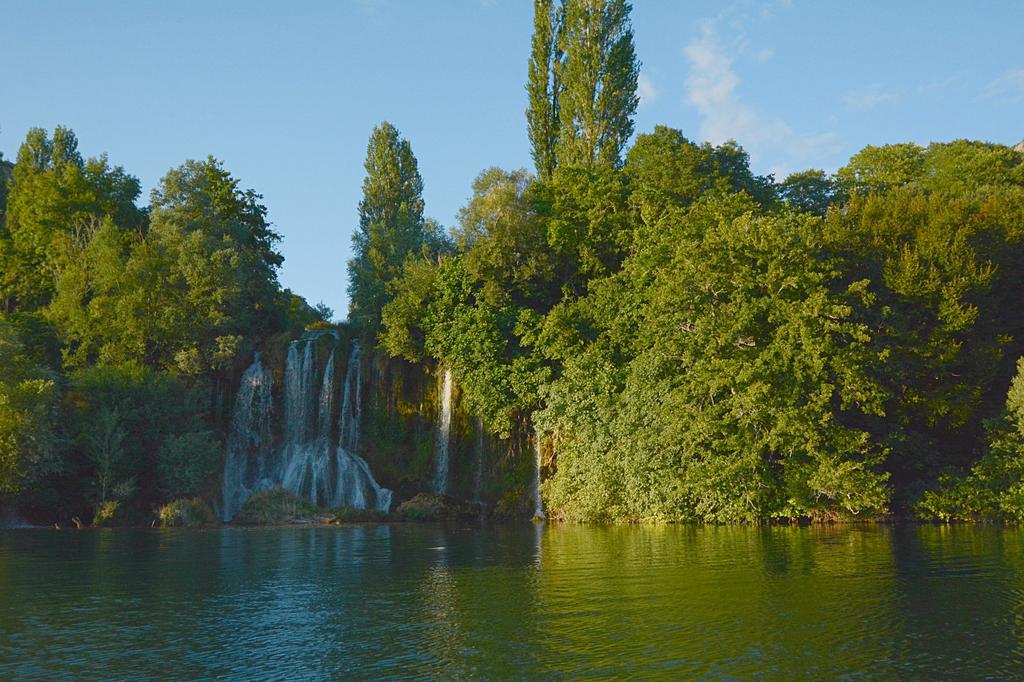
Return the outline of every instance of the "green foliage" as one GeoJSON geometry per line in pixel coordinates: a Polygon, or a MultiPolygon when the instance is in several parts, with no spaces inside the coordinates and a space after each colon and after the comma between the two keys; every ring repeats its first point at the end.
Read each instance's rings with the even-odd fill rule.
{"type": "Polygon", "coordinates": [[[9,317],[0,313],[0,495],[16,493],[32,486],[45,476],[59,469],[60,465],[54,428],[54,420],[58,393],[54,375],[34,361],[9,317]]]}
{"type": "Polygon", "coordinates": [[[560,88],[555,67],[561,57],[555,34],[559,19],[553,0],[534,0],[534,29],[529,66],[527,89],[530,104],[526,112],[531,152],[538,175],[545,179],[549,178],[555,169],[559,127],[558,101],[560,88]]]}
{"type": "Polygon", "coordinates": [[[560,59],[553,64],[559,128],[556,156],[558,164],[568,166],[589,166],[597,163],[613,166],[619,165],[622,153],[634,129],[633,119],[639,99],[636,93],[639,65],[635,55],[632,29],[629,18],[631,7],[625,0],[563,0],[557,35],[557,54],[560,59]]]}
{"type": "Polygon", "coordinates": [[[258,194],[238,189],[238,182],[213,158],[203,162],[190,161],[168,173],[153,193],[150,231],[144,236],[122,232],[109,218],[99,225],[82,245],[74,262],[61,273],[50,315],[66,339],[65,359],[72,368],[97,363],[110,365],[134,362],[187,375],[207,374],[230,366],[243,348],[251,349],[253,340],[284,327],[286,304],[275,275],[282,258],[273,248],[279,238],[269,226],[258,194]]]}
{"type": "MultiPolygon", "coordinates": [[[[94,415],[88,424],[88,428],[82,430],[80,435],[86,454],[95,470],[95,482],[98,492],[98,499],[101,506],[107,502],[108,493],[112,492],[119,479],[122,479],[122,483],[132,481],[132,478],[123,478],[127,459],[125,446],[126,433],[117,410],[104,404],[94,415]]],[[[128,484],[129,489],[135,486],[128,484]]]]}
{"type": "Polygon", "coordinates": [[[869,329],[856,321],[856,311],[871,303],[863,282],[840,286],[837,273],[816,255],[822,241],[818,222],[793,215],[759,216],[733,202],[700,202],[680,221],[665,219],[658,234],[624,264],[625,277],[614,277],[594,289],[595,319],[607,329],[584,352],[566,360],[564,374],[546,390],[547,407],[536,419],[541,428],[556,434],[557,474],[544,485],[548,503],[558,516],[573,519],[693,519],[720,521],[778,517],[876,514],[886,509],[886,475],[877,470],[882,456],[865,432],[847,425],[853,415],[880,415],[883,393],[865,371],[873,360],[869,329]],[[614,301],[639,306],[632,314],[637,326],[618,327],[614,301]],[[653,280],[628,275],[651,266],[650,257],[660,261],[653,280]],[[624,290],[643,285],[639,298],[624,290]]]}
{"type": "Polygon", "coordinates": [[[412,255],[421,254],[425,245],[423,184],[411,146],[390,123],[385,122],[373,129],[368,146],[365,164],[366,174],[363,184],[363,197],[359,205],[359,226],[353,237],[355,256],[349,262],[350,320],[371,335],[375,335],[379,327],[382,309],[389,300],[388,284],[400,274],[406,259],[412,255]]]}
{"type": "Polygon", "coordinates": [[[134,204],[140,192],[139,181],[119,167],[111,167],[105,156],[85,162],[78,151],[78,140],[70,129],[57,127],[50,138],[43,129],[31,129],[19,151],[12,175],[6,209],[6,225],[0,232],[0,300],[6,310],[34,310],[45,305],[54,294],[54,283],[65,267],[72,263],[80,246],[105,218],[122,230],[138,229],[143,223],[143,215],[134,204]]]}
{"type": "Polygon", "coordinates": [[[863,193],[884,192],[900,187],[911,186],[950,197],[967,197],[980,188],[1024,185],[1024,156],[1003,145],[965,140],[957,140],[947,143],[934,143],[925,148],[912,144],[898,144],[879,147],[869,146],[851,158],[849,163],[838,171],[837,180],[846,191],[863,193]]]}
{"type": "Polygon", "coordinates": [[[330,517],[328,522],[333,525],[339,525],[351,523],[357,523],[378,522],[383,521],[388,517],[384,513],[371,509],[357,509],[345,507],[330,510],[330,517]]]}
{"type": "Polygon", "coordinates": [[[91,526],[97,527],[104,527],[117,525],[121,525],[123,516],[123,506],[119,500],[109,500],[99,504],[96,509],[91,526]]]}
{"type": "Polygon", "coordinates": [[[402,275],[392,282],[392,299],[382,310],[382,320],[383,328],[380,334],[380,344],[392,357],[401,357],[411,362],[420,362],[424,357],[426,304],[430,299],[434,286],[437,264],[431,260],[421,259],[409,259],[404,263],[402,275]]]}
{"type": "Polygon", "coordinates": [[[158,516],[163,527],[181,527],[194,528],[214,525],[218,522],[210,506],[199,498],[179,498],[164,505],[159,509],[158,516]]]}
{"type": "Polygon", "coordinates": [[[933,479],[945,466],[961,466],[983,433],[983,420],[996,414],[987,400],[1005,367],[1011,340],[1024,326],[1019,307],[1009,303],[1020,289],[1022,247],[1019,217],[1021,194],[994,193],[981,202],[950,198],[908,187],[881,194],[854,196],[842,211],[829,212],[826,226],[830,251],[837,253],[848,278],[870,278],[870,290],[877,300],[865,319],[875,331],[875,345],[886,350],[886,362],[877,364],[872,372],[887,389],[886,420],[870,426],[877,438],[893,451],[887,465],[899,488],[909,491],[912,482],[933,479]]]}
{"type": "Polygon", "coordinates": [[[581,291],[589,278],[602,276],[616,270],[631,242],[632,232],[629,221],[628,198],[628,178],[622,170],[601,166],[592,168],[580,167],[558,167],[549,186],[540,190],[546,193],[548,242],[559,258],[563,288],[575,292],[581,291]]]}
{"type": "Polygon", "coordinates": [[[113,491],[126,500],[158,500],[195,493],[204,479],[214,474],[221,458],[221,447],[209,428],[209,387],[203,383],[189,384],[179,378],[160,373],[136,364],[114,367],[102,366],[77,369],[70,377],[71,384],[65,408],[69,415],[68,437],[82,457],[85,469],[96,484],[98,501],[102,504],[113,491]]]}
{"type": "Polygon", "coordinates": [[[823,217],[827,214],[827,209],[839,200],[839,190],[834,179],[820,170],[809,170],[789,175],[778,187],[778,192],[781,198],[792,208],[823,217]]]}
{"type": "Polygon", "coordinates": [[[685,209],[706,194],[724,195],[731,193],[744,192],[762,204],[769,204],[775,197],[770,178],[754,175],[749,168],[749,156],[732,141],[716,147],[706,143],[698,145],[686,139],[680,131],[664,126],[657,126],[653,133],[640,134],[627,156],[625,170],[630,182],[629,202],[634,212],[634,223],[646,228],[657,224],[666,211],[685,209]]]}
{"type": "Polygon", "coordinates": [[[475,518],[479,517],[479,510],[475,505],[459,502],[452,498],[424,493],[419,493],[412,498],[403,502],[396,510],[394,514],[395,518],[406,521],[450,521],[475,518]]]}
{"type": "Polygon", "coordinates": [[[165,498],[198,493],[202,483],[217,473],[222,458],[222,447],[211,431],[201,430],[169,435],[161,444],[157,460],[157,469],[159,492],[165,498]]]}
{"type": "Polygon", "coordinates": [[[837,178],[844,190],[849,193],[883,192],[905,186],[920,179],[925,174],[925,150],[917,145],[911,143],[886,145],[879,147],[869,145],[852,157],[848,164],[837,171],[837,178]]]}
{"type": "Polygon", "coordinates": [[[495,304],[487,300],[469,272],[462,257],[446,259],[438,269],[433,296],[427,308],[425,349],[433,357],[442,358],[451,368],[458,383],[465,391],[466,401],[471,412],[481,416],[490,427],[502,436],[507,436],[517,412],[528,411],[538,403],[540,387],[546,377],[544,367],[528,348],[519,342],[519,337],[539,321],[536,314],[507,302],[495,304]]]}
{"type": "Polygon", "coordinates": [[[482,286],[484,297],[495,304],[508,299],[520,306],[549,296],[557,265],[556,258],[547,244],[547,230],[538,209],[538,198],[533,178],[524,170],[510,171],[490,167],[474,179],[472,199],[459,213],[459,226],[454,232],[457,248],[463,253],[469,275],[482,286]]]}
{"type": "Polygon", "coordinates": [[[633,118],[638,104],[637,87],[639,64],[635,56],[630,18],[631,6],[623,0],[561,0],[557,8],[552,0],[534,0],[534,28],[529,65],[527,89],[529,103],[526,113],[531,150],[539,178],[549,181],[559,165],[588,167],[596,165],[619,166],[624,149],[634,130],[633,118]]]}
{"type": "Polygon", "coordinates": [[[948,471],[942,476],[936,489],[926,491],[916,506],[916,512],[921,518],[948,521],[1003,521],[1017,523],[1024,522],[1024,357],[1017,362],[1017,373],[1008,392],[1005,412],[987,425],[987,450],[965,476],[948,471]]]}

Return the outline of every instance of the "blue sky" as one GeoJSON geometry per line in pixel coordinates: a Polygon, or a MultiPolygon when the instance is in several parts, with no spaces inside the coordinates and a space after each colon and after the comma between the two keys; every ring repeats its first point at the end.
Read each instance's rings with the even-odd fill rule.
{"type": "MultiPolygon", "coordinates": [[[[366,140],[374,124],[389,119],[410,139],[424,178],[427,213],[449,226],[467,197],[473,177],[487,166],[531,167],[522,110],[533,9],[530,0],[363,0],[290,3],[248,2],[20,2],[0,0],[0,152],[12,159],[28,127],[66,125],[74,128],[87,157],[104,152],[142,180],[146,193],[169,168],[191,158],[217,155],[245,186],[261,192],[283,241],[282,282],[313,302],[323,301],[345,316],[345,268],[360,195],[366,140]]],[[[1024,136],[1024,2],[887,2],[634,0],[633,20],[642,72],[638,133],[666,123],[695,140],[737,139],[751,154],[754,170],[781,175],[812,166],[833,170],[864,145],[903,141],[926,143],[964,137],[1013,144],[1024,136]]]]}

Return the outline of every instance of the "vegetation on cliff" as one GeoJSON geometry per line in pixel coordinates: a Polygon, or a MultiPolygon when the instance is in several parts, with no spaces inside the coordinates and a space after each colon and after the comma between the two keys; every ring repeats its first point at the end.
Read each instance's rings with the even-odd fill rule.
{"type": "MultiPolygon", "coordinates": [[[[543,498],[550,517],[586,521],[878,518],[895,512],[942,520],[1024,521],[1024,386],[1018,361],[1024,353],[1024,153],[1002,145],[975,141],[867,146],[834,174],[811,168],[782,179],[755,174],[738,143],[701,144],[666,126],[634,135],[638,64],[625,0],[536,0],[535,34],[529,58],[527,128],[536,170],[488,168],[478,176],[450,234],[424,215],[423,182],[411,143],[386,121],[371,131],[348,282],[351,304],[346,338],[359,336],[375,371],[363,412],[363,455],[402,501],[431,490],[436,378],[446,369],[455,377],[451,494],[489,504],[501,515],[529,515],[533,467],[540,451],[543,498]]],[[[330,328],[331,310],[310,305],[278,284],[278,239],[259,194],[245,189],[217,159],[186,162],[168,172],[142,208],[139,181],[104,157],[83,160],[71,129],[30,130],[12,167],[0,160],[0,500],[34,518],[138,518],[175,499],[215,499],[233,393],[255,350],[264,350],[267,367],[280,368],[288,340],[305,329],[330,328]]],[[[264,493],[244,516],[257,522],[313,513],[279,491],[264,493]]],[[[422,496],[407,515],[434,504],[422,496]]]]}

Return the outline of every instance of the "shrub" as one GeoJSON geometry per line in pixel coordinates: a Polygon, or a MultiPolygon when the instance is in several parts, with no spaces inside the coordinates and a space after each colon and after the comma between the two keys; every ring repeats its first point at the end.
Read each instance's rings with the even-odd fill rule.
{"type": "Polygon", "coordinates": [[[120,501],[114,500],[108,500],[99,504],[95,512],[92,524],[95,527],[107,527],[117,525],[120,521],[121,514],[119,514],[121,507],[120,501]]]}
{"type": "Polygon", "coordinates": [[[158,515],[162,526],[169,527],[198,527],[216,524],[216,518],[212,510],[205,502],[198,498],[182,498],[173,501],[160,508],[158,515]]]}

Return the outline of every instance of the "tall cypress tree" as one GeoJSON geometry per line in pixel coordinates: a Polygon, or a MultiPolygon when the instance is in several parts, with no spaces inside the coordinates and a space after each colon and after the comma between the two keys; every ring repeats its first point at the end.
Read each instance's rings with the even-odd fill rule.
{"type": "Polygon", "coordinates": [[[559,129],[558,110],[559,85],[554,66],[560,58],[556,37],[556,29],[558,22],[553,0],[535,0],[534,30],[529,68],[527,89],[529,97],[529,106],[526,113],[532,154],[538,174],[543,180],[550,177],[556,164],[555,154],[559,129]]]}
{"type": "Polygon", "coordinates": [[[388,283],[400,274],[404,262],[409,255],[421,250],[424,243],[423,184],[411,146],[390,123],[384,122],[373,130],[369,141],[365,163],[366,175],[363,184],[363,197],[359,205],[359,226],[353,238],[355,256],[348,262],[349,274],[350,319],[368,333],[375,334],[380,325],[381,310],[388,300],[388,283]]]}
{"type": "Polygon", "coordinates": [[[631,5],[624,0],[563,0],[561,24],[557,33],[557,49],[563,56],[555,63],[555,77],[558,84],[558,117],[560,124],[556,153],[559,164],[588,166],[597,163],[619,166],[621,162],[621,154],[634,129],[633,118],[638,104],[637,87],[639,64],[635,56],[632,27],[629,18],[631,5]]]}

